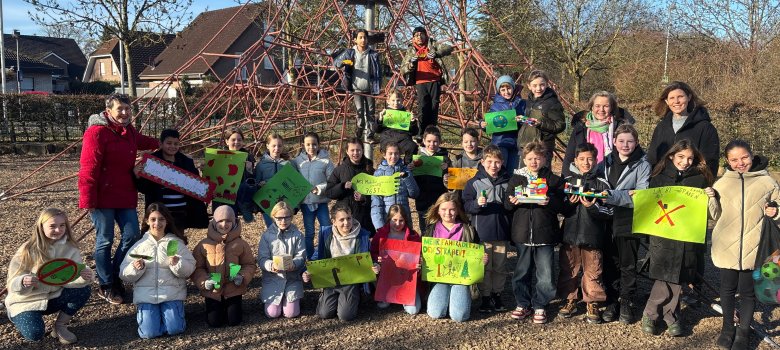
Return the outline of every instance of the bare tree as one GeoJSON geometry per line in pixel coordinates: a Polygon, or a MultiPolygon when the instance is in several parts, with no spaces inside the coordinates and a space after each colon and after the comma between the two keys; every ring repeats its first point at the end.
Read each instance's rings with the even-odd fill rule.
{"type": "Polygon", "coordinates": [[[75,40],[84,54],[88,55],[98,48],[100,43],[99,39],[92,36],[78,29],[71,26],[59,23],[54,23],[50,25],[41,27],[43,32],[46,36],[60,38],[69,38],[75,40]]]}
{"type": "MultiPolygon", "coordinates": [[[[146,35],[141,32],[166,34],[172,33],[184,23],[188,23],[192,16],[189,10],[192,0],[79,0],[75,1],[55,0],[23,0],[35,7],[35,12],[28,13],[37,24],[47,27],[65,25],[86,33],[97,35],[104,33],[119,38],[124,48],[127,76],[132,77],[134,73],[132,67],[132,47],[136,42],[155,40],[154,38],[165,38],[161,35],[146,35]]],[[[129,90],[132,97],[136,95],[135,81],[131,77],[128,81],[129,90]]]]}
{"type": "Polygon", "coordinates": [[[673,13],[676,18],[690,30],[704,35],[715,41],[726,40],[737,44],[742,48],[754,53],[766,48],[780,36],[780,1],[774,0],[682,0],[677,2],[673,13]]]}
{"type": "Polygon", "coordinates": [[[592,71],[607,69],[609,62],[608,58],[619,36],[634,26],[642,22],[645,13],[644,4],[639,0],[537,0],[536,4],[544,18],[546,27],[552,32],[560,50],[560,60],[566,71],[573,79],[573,94],[576,101],[580,101],[581,95],[583,78],[592,71]]]}

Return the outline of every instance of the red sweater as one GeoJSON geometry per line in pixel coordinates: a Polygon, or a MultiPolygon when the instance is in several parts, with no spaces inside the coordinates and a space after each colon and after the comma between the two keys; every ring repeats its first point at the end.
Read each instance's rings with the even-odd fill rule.
{"type": "Polygon", "coordinates": [[[117,209],[136,208],[138,196],[135,184],[133,170],[138,150],[152,150],[160,147],[159,141],[155,138],[142,135],[130,124],[126,126],[119,125],[109,121],[106,112],[90,116],[89,125],[84,135],[80,161],[78,187],[80,195],[79,208],[110,208],[117,209]]]}
{"type": "MultiPolygon", "coordinates": [[[[373,261],[377,261],[377,257],[379,256],[379,246],[382,239],[387,239],[389,235],[390,231],[390,224],[387,224],[379,229],[378,229],[376,233],[372,239],[370,245],[370,251],[373,261]]],[[[411,229],[407,226],[404,236],[405,241],[421,242],[421,237],[418,233],[411,229]]]]}

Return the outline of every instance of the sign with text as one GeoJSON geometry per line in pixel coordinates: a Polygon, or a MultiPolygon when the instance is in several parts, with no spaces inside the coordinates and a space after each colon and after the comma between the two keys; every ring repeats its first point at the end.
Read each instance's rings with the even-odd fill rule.
{"type": "Polygon", "coordinates": [[[422,246],[422,263],[423,280],[431,282],[438,282],[451,284],[470,285],[481,282],[484,276],[484,265],[482,261],[485,253],[484,247],[479,244],[429,237],[423,237],[422,246]]]}
{"type": "Polygon", "coordinates": [[[306,262],[307,271],[310,273],[312,284],[314,288],[322,288],[335,287],[376,281],[376,276],[372,269],[373,263],[369,252],[349,255],[334,258],[317,260],[306,262]]]}
{"type": "Polygon", "coordinates": [[[656,236],[674,240],[696,243],[704,243],[707,225],[707,210],[708,198],[703,189],[683,186],[669,186],[635,191],[632,197],[634,203],[633,218],[633,232],[656,236]]]}

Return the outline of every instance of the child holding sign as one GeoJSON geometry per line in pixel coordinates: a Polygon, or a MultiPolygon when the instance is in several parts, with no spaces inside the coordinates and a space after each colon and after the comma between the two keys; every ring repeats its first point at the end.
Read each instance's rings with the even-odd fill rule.
{"type": "Polygon", "coordinates": [[[276,224],[270,227],[263,233],[259,244],[258,259],[258,265],[263,270],[262,281],[261,299],[264,304],[265,314],[271,318],[276,318],[283,314],[287,318],[297,317],[300,313],[300,301],[304,292],[300,273],[304,270],[306,257],[303,236],[296,226],[292,224],[293,211],[286,202],[281,201],[274,206],[271,212],[271,216],[276,224]]]}
{"type": "Polygon", "coordinates": [[[462,153],[456,155],[454,159],[451,163],[452,167],[448,168],[448,172],[443,176],[445,186],[449,189],[454,189],[460,195],[462,188],[465,184],[473,175],[467,176],[475,173],[482,159],[482,150],[479,146],[479,132],[473,128],[465,128],[461,133],[461,139],[462,153]],[[456,178],[450,183],[451,176],[456,178]],[[473,173],[469,173],[466,171],[473,169],[473,173]]]}
{"type": "MultiPolygon", "coordinates": [[[[655,323],[661,318],[667,323],[667,333],[671,336],[680,336],[684,333],[679,318],[680,300],[682,285],[696,282],[699,278],[698,273],[700,265],[703,269],[705,245],[680,241],[654,236],[649,236],[649,277],[655,280],[642,317],[642,330],[646,333],[654,335],[656,331],[655,323]]],[[[689,140],[684,139],[674,144],[664,157],[664,161],[658,163],[652,171],[649,188],[669,186],[685,186],[705,189],[713,184],[713,177],[702,155],[689,140]]]]}
{"type": "MultiPolygon", "coordinates": [[[[440,238],[473,243],[477,243],[479,239],[474,229],[470,224],[467,216],[463,209],[460,198],[454,193],[446,192],[438,197],[436,201],[428,210],[426,230],[424,236],[429,237],[440,238]]],[[[457,285],[442,283],[434,283],[431,287],[427,303],[427,312],[430,317],[436,319],[443,318],[449,313],[451,319],[457,322],[462,322],[470,319],[471,301],[470,287],[466,285],[457,285]]],[[[483,256],[483,263],[487,265],[488,253],[483,256]]]]}
{"type": "MultiPolygon", "coordinates": [[[[267,152],[263,154],[262,158],[257,164],[255,170],[255,180],[258,187],[261,187],[277,173],[282,167],[288,163],[288,155],[284,150],[284,144],[282,136],[277,133],[271,133],[266,138],[266,144],[267,152]]],[[[273,221],[268,214],[264,213],[262,215],[267,228],[273,224],[273,221]]]]}
{"type": "Polygon", "coordinates": [[[412,135],[419,135],[419,123],[416,117],[412,114],[408,130],[402,130],[388,127],[383,124],[384,117],[392,111],[407,111],[402,104],[402,96],[400,90],[394,89],[387,93],[386,108],[381,111],[378,116],[379,123],[378,127],[378,131],[381,135],[380,146],[384,148],[387,143],[393,143],[397,144],[402,155],[406,165],[412,163],[412,156],[418,152],[418,144],[413,140],[412,135]]]}
{"type": "Polygon", "coordinates": [[[408,198],[417,198],[419,194],[419,188],[414,178],[411,173],[400,159],[400,151],[398,145],[391,143],[387,143],[382,146],[381,151],[384,155],[384,158],[374,173],[374,176],[392,176],[396,173],[400,173],[399,186],[396,194],[384,196],[374,194],[371,198],[371,216],[374,227],[383,227],[387,221],[386,219],[390,206],[399,204],[410,213],[410,210],[408,198]]]}
{"type": "Polygon", "coordinates": [[[479,285],[482,301],[479,311],[485,313],[496,311],[505,311],[500,293],[503,291],[506,279],[506,251],[510,228],[510,221],[504,206],[504,201],[507,195],[507,185],[509,181],[509,175],[503,165],[502,153],[496,145],[489,145],[483,152],[482,166],[474,177],[468,181],[462,193],[465,211],[470,214],[479,239],[484,245],[488,255],[488,262],[485,268],[484,279],[479,285]]]}
{"type": "Polygon", "coordinates": [[[304,199],[300,206],[302,211],[305,236],[306,257],[311,257],[314,252],[314,237],[315,233],[314,220],[317,219],[320,231],[329,223],[328,210],[328,198],[323,195],[327,184],[327,180],[334,171],[334,166],[329,157],[329,153],[325,150],[320,148],[319,137],[317,133],[309,132],[303,137],[303,149],[300,153],[293,161],[293,165],[314,188],[304,199]]]}
{"type": "Polygon", "coordinates": [[[143,237],[130,248],[120,267],[121,279],[134,285],[133,301],[137,309],[138,330],[139,338],[148,339],[158,337],[164,334],[173,335],[183,333],[186,327],[184,304],[187,294],[187,280],[195,269],[195,260],[187,246],[187,240],[183,232],[177,228],[170,212],[162,203],[152,203],[147,208],[141,229],[144,233],[143,237]]]}
{"type": "MultiPolygon", "coordinates": [[[[425,174],[413,176],[421,191],[415,202],[416,209],[418,213],[419,226],[421,230],[426,226],[425,214],[429,208],[441,194],[448,192],[443,180],[443,176],[425,174]]],[[[430,126],[423,132],[423,142],[426,147],[419,149],[420,158],[431,157],[439,157],[442,159],[441,166],[441,170],[445,173],[450,164],[447,150],[440,148],[441,138],[440,130],[434,126],[430,126]]],[[[414,168],[422,166],[425,162],[423,159],[417,159],[409,165],[409,170],[414,173],[414,168]]]]}
{"type": "MultiPolygon", "coordinates": [[[[514,110],[516,115],[515,119],[519,122],[523,120],[526,103],[515,91],[515,82],[513,78],[507,75],[503,75],[496,80],[496,93],[491,106],[489,112],[496,112],[508,110],[514,110]]],[[[491,144],[496,145],[501,151],[502,156],[505,161],[505,166],[510,173],[516,169],[518,164],[518,146],[517,142],[518,130],[505,131],[493,133],[491,137],[491,144]]],[[[486,128],[486,121],[482,121],[479,126],[486,128]]]]}
{"type": "Polygon", "coordinates": [[[16,252],[9,263],[6,286],[9,294],[4,299],[8,317],[27,341],[41,341],[45,334],[44,315],[58,313],[51,334],[63,344],[71,344],[77,341],[77,337],[67,329],[67,325],[78,310],[84,306],[90,297],[91,291],[89,284],[95,279],[94,272],[89,268],[83,266],[81,254],[73,237],[65,212],[50,207],[42,212],[35,224],[35,232],[16,252]],[[64,268],[72,273],[63,280],[58,279],[55,283],[53,274],[47,276],[41,275],[41,269],[52,259],[66,259],[73,264],[72,269],[64,268]]]}
{"type": "MultiPolygon", "coordinates": [[[[370,233],[361,227],[360,223],[352,218],[351,210],[346,206],[335,205],[330,211],[332,226],[326,227],[319,235],[317,250],[311,259],[313,261],[360,253],[369,252],[370,244],[370,233]]],[[[318,302],[317,309],[317,315],[324,320],[336,317],[342,321],[350,321],[357,317],[361,296],[361,286],[356,284],[324,288],[318,302]]],[[[311,275],[307,270],[302,276],[304,282],[310,281],[311,275]]],[[[362,293],[369,294],[368,284],[362,284],[362,293]]],[[[379,273],[379,265],[374,263],[373,268],[374,273],[379,273]]]]}
{"type": "MultiPolygon", "coordinates": [[[[395,204],[389,207],[386,224],[378,229],[376,235],[372,238],[370,248],[371,255],[373,260],[381,264],[382,260],[381,257],[384,253],[380,251],[380,243],[384,240],[391,239],[417,242],[421,242],[421,238],[419,234],[410,227],[411,221],[410,211],[406,208],[398,204],[395,204]]],[[[413,315],[418,313],[422,307],[419,291],[415,295],[415,305],[404,305],[404,310],[409,314],[413,315]]],[[[386,302],[378,302],[378,307],[383,309],[388,307],[390,304],[386,302]]]]}
{"type": "Polygon", "coordinates": [[[530,123],[525,123],[519,126],[518,137],[518,147],[522,147],[529,142],[540,140],[545,143],[548,152],[545,158],[552,163],[553,152],[555,149],[555,139],[557,134],[563,132],[566,128],[564,109],[555,92],[550,85],[547,73],[541,70],[535,70],[530,73],[527,82],[527,86],[530,91],[526,104],[526,109],[524,115],[530,118],[530,123]]]}
{"type": "Polygon", "coordinates": [[[713,185],[713,189],[705,189],[706,193],[718,194],[709,199],[709,207],[713,217],[717,221],[712,233],[712,254],[713,264],[720,269],[720,300],[723,311],[722,329],[716,344],[721,348],[745,349],[749,343],[751,331],[750,326],[755,305],[754,274],[766,269],[756,263],[756,255],[761,243],[763,226],[768,224],[766,220],[777,226],[780,222],[776,205],[780,198],[780,186],[767,171],[768,159],[762,156],[753,154],[750,144],[741,140],[733,140],[726,145],[724,152],[728,165],[725,174],[713,185]],[[744,315],[737,331],[734,321],[734,314],[737,290],[740,298],[739,314],[744,315]]]}
{"type": "Polygon", "coordinates": [[[236,219],[233,210],[228,206],[219,206],[215,212],[209,226],[206,238],[200,241],[193,251],[196,262],[196,268],[191,278],[193,282],[200,290],[201,294],[205,299],[207,315],[207,322],[210,327],[219,327],[225,325],[234,326],[240,324],[242,319],[242,297],[255,273],[256,267],[251,247],[241,236],[241,224],[236,219]]]}
{"type": "MultiPolygon", "coordinates": [[[[558,314],[566,318],[572,317],[577,311],[578,288],[582,290],[582,296],[587,305],[586,322],[591,323],[602,323],[598,302],[607,300],[602,280],[603,258],[602,248],[610,238],[606,226],[611,215],[611,209],[599,203],[597,198],[589,198],[579,195],[570,195],[564,206],[564,223],[563,244],[560,250],[560,272],[557,286],[559,295],[568,301],[560,310],[558,314]],[[577,281],[580,270],[583,271],[581,281],[577,281]]],[[[582,192],[591,190],[595,193],[610,189],[609,183],[597,174],[596,167],[596,157],[598,152],[592,144],[586,143],[578,146],[575,150],[575,164],[578,171],[565,179],[567,183],[582,182],[582,192]]]]}
{"type": "Polygon", "coordinates": [[[518,170],[510,179],[508,185],[509,194],[504,203],[512,216],[511,238],[518,251],[518,258],[512,282],[517,307],[511,314],[512,319],[523,320],[533,314],[533,324],[543,324],[547,322],[546,307],[555,296],[556,287],[553,281],[554,257],[555,246],[561,242],[561,231],[557,214],[562,212],[564,196],[562,190],[564,181],[547,167],[546,150],[544,143],[536,141],[526,145],[523,150],[525,167],[518,170]],[[515,189],[519,186],[527,187],[533,180],[544,179],[547,187],[546,200],[536,203],[521,202],[522,197],[515,194],[515,189]],[[531,286],[533,272],[536,282],[531,286]]]}
{"type": "MultiPolygon", "coordinates": [[[[244,170],[238,190],[236,202],[232,207],[237,216],[240,213],[246,222],[252,222],[254,219],[253,212],[255,207],[252,202],[251,197],[255,189],[252,172],[255,166],[255,157],[251,152],[244,148],[245,137],[243,131],[237,127],[233,127],[224,133],[225,143],[230,151],[238,151],[247,153],[247,157],[244,170]]],[[[212,212],[221,204],[213,201],[212,212]]]]}
{"type": "Polygon", "coordinates": [[[370,214],[371,206],[371,198],[363,195],[356,191],[352,183],[354,176],[361,173],[370,174],[374,174],[373,163],[363,155],[363,144],[358,138],[350,138],[345,143],[344,147],[347,151],[347,155],[339,164],[328,179],[325,191],[325,195],[331,199],[336,200],[334,206],[341,205],[350,208],[352,215],[360,224],[362,228],[375,233],[370,214]]]}

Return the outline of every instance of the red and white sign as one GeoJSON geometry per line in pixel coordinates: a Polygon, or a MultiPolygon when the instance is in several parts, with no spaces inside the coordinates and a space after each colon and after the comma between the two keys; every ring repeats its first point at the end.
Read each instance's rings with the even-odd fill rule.
{"type": "Polygon", "coordinates": [[[216,184],[201,177],[195,175],[185,170],[158,158],[150,154],[144,154],[139,175],[140,176],[156,183],[175,190],[179,192],[205,202],[209,202],[213,197],[216,184]]]}

